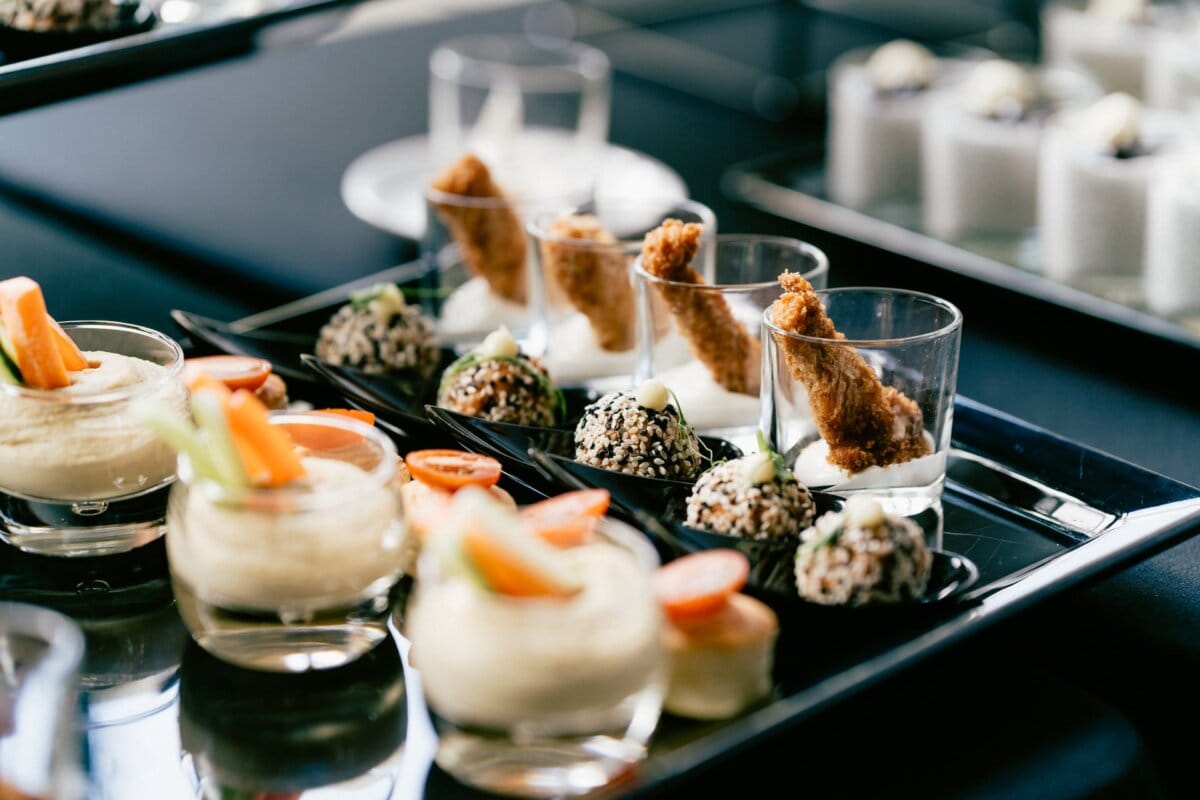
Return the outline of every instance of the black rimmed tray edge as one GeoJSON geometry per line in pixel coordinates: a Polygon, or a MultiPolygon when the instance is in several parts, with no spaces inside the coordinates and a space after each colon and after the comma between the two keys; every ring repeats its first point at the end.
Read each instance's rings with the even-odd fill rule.
{"type": "Polygon", "coordinates": [[[733,164],[721,176],[722,191],[729,197],[767,212],[857,243],[864,243],[897,256],[907,258],[1083,314],[1105,323],[1114,324],[1200,351],[1200,336],[1181,324],[1128,305],[1090,293],[921,232],[913,230],[836,203],[824,197],[781,184],[768,178],[769,169],[783,165],[813,174],[825,172],[825,145],[823,134],[787,150],[733,164]]]}
{"type": "MultiPolygon", "coordinates": [[[[881,654],[740,717],[726,722],[719,730],[649,759],[638,774],[636,786],[600,793],[603,797],[644,795],[659,790],[696,769],[733,756],[766,739],[777,736],[815,714],[995,624],[1067,590],[1097,580],[1125,566],[1144,559],[1187,538],[1200,529],[1200,492],[1183,484],[1175,484],[1191,493],[1190,498],[1176,500],[1124,518],[1123,524],[1056,557],[1023,571],[1015,583],[979,593],[969,591],[960,598],[961,608],[931,628],[881,654]]],[[[1161,478],[1132,464],[1127,467],[1161,478]]]]}
{"type": "MultiPolygon", "coordinates": [[[[1073,475],[1082,463],[1109,476],[1121,476],[1123,496],[1117,500],[1133,502],[1135,494],[1157,507],[1150,513],[1114,513],[1115,522],[1097,536],[1070,529],[1034,509],[1013,508],[985,494],[962,493],[966,501],[1005,514],[1016,521],[1080,546],[1015,573],[1010,583],[979,586],[962,596],[951,615],[938,618],[938,624],[895,648],[725,723],[717,730],[665,752],[654,753],[641,766],[633,782],[611,787],[599,796],[634,795],[657,791],[706,763],[731,756],[798,723],[815,713],[1001,620],[1084,581],[1093,580],[1172,545],[1200,527],[1200,491],[1076,443],[959,396],[955,424],[955,445],[993,460],[1023,480],[1030,464],[1008,464],[1019,456],[1020,437],[1032,438],[1053,451],[1054,458],[1070,462],[1073,475]],[[1012,447],[1007,451],[994,452],[1000,438],[1012,447]]],[[[276,323],[319,306],[307,298],[242,319],[246,329],[276,323]]],[[[1077,486],[1054,487],[1060,475],[1051,470],[1035,476],[1047,485],[1088,502],[1094,500],[1077,486]]],[[[360,286],[379,278],[369,276],[354,283],[360,286]]],[[[337,297],[327,293],[324,303],[337,297]]]]}

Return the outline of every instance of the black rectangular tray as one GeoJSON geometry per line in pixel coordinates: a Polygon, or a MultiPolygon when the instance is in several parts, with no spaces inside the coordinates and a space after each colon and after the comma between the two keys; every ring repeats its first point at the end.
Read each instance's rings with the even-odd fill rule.
{"type": "MultiPolygon", "coordinates": [[[[962,397],[957,400],[945,498],[945,548],[971,558],[980,570],[980,581],[955,605],[882,627],[806,628],[783,621],[772,699],[757,709],[724,723],[697,723],[664,716],[647,760],[609,795],[653,793],[701,767],[779,734],[821,709],[837,705],[863,689],[1056,594],[1152,555],[1200,530],[1200,490],[1062,438],[962,397]]],[[[395,657],[371,657],[365,665],[304,676],[263,675],[226,668],[189,643],[171,601],[161,541],[130,555],[92,563],[38,558],[0,548],[0,599],[44,603],[74,614],[100,645],[93,654],[83,692],[90,725],[86,758],[94,796],[121,796],[134,775],[159,775],[155,798],[194,797],[195,746],[229,747],[228,736],[263,743],[272,763],[258,765],[254,748],[238,752],[242,767],[294,786],[304,783],[314,763],[353,761],[353,752],[305,739],[302,730],[330,732],[321,715],[333,713],[344,727],[347,709],[306,706],[305,696],[323,697],[332,687],[362,685],[341,701],[365,704],[357,722],[368,742],[396,734],[396,746],[361,751],[361,772],[384,770],[395,780],[398,798],[460,796],[463,789],[431,763],[435,744],[415,675],[407,675],[405,733],[395,733],[395,716],[369,717],[368,711],[400,676],[395,657]],[[180,737],[180,696],[216,715],[186,720],[180,737]]],[[[329,313],[329,305],[377,277],[394,280],[412,276],[415,266],[402,266],[233,323],[241,330],[303,330],[329,313]]]]}
{"type": "Polygon", "coordinates": [[[1163,339],[1200,350],[1200,319],[1170,319],[1152,313],[1135,297],[1110,298],[1094,294],[1039,274],[1036,236],[984,239],[963,242],[945,241],[921,231],[919,207],[915,202],[908,207],[898,204],[887,212],[894,215],[886,219],[836,203],[828,197],[826,185],[826,150],[823,136],[810,134],[792,149],[732,165],[722,174],[722,189],[731,197],[776,215],[828,233],[843,240],[865,243],[891,254],[911,259],[1163,339]]]}

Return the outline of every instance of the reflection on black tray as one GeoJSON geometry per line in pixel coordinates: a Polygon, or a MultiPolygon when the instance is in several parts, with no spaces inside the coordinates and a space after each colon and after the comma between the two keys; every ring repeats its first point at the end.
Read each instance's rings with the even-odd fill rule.
{"type": "Polygon", "coordinates": [[[403,671],[396,648],[389,640],[346,667],[298,675],[266,673],[239,669],[218,660],[193,643],[185,653],[180,672],[180,728],[182,743],[199,775],[222,798],[226,791],[252,793],[256,796],[279,793],[298,793],[314,787],[331,787],[374,771],[378,778],[337,789],[337,796],[387,797],[404,739],[406,723],[403,671]]]}
{"type": "Polygon", "coordinates": [[[792,150],[731,166],[721,180],[727,193],[758,208],[852,242],[866,245],[992,284],[1189,347],[1200,349],[1200,324],[1195,319],[1184,321],[1164,318],[1147,310],[1139,297],[1124,294],[1105,297],[1042,276],[1036,236],[1016,238],[992,237],[960,242],[945,241],[923,232],[918,224],[919,210],[910,205],[888,209],[877,216],[837,204],[828,198],[825,177],[825,141],[815,137],[792,150]]]}

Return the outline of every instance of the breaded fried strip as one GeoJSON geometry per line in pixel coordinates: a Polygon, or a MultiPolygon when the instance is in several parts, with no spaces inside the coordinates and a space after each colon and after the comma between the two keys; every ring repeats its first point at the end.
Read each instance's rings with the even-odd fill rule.
{"type": "MultiPolygon", "coordinates": [[[[526,302],[525,235],[521,219],[509,205],[474,206],[434,203],[437,213],[462,251],[463,259],[470,270],[487,281],[493,293],[517,303],[526,302]]],[[[432,189],[449,194],[477,198],[504,198],[505,194],[492,179],[486,165],[475,155],[469,153],[462,156],[431,183],[432,189]]]]}
{"type": "MultiPolygon", "coordinates": [[[[774,333],[775,341],[783,352],[791,375],[805,386],[817,428],[830,449],[829,461],[853,474],[872,466],[886,466],[929,454],[930,446],[924,434],[922,412],[916,403],[893,387],[883,385],[873,370],[853,346],[819,345],[774,333]]],[[[772,308],[772,322],[781,329],[810,337],[837,340],[845,339],[829,318],[811,284],[798,274],[788,272],[780,276],[780,283],[785,292],[772,308]]]]}
{"type": "MultiPolygon", "coordinates": [[[[574,243],[548,240],[540,243],[542,261],[550,288],[558,288],[576,309],[586,316],[602,348],[611,351],[627,351],[635,346],[635,321],[634,296],[628,273],[628,257],[618,248],[591,247],[574,243]]],[[[561,216],[549,226],[549,233],[558,238],[605,244],[616,244],[617,240],[593,215],[578,214],[561,216]]]]}
{"type": "MultiPolygon", "coordinates": [[[[757,396],[760,384],[760,342],[734,317],[722,295],[718,292],[690,291],[682,287],[654,284],[669,307],[678,328],[687,340],[693,353],[708,369],[715,381],[728,391],[757,396]]],[[[705,281],[691,266],[700,244],[702,225],[669,219],[646,235],[642,252],[642,266],[649,273],[664,280],[700,285],[705,281]]]]}

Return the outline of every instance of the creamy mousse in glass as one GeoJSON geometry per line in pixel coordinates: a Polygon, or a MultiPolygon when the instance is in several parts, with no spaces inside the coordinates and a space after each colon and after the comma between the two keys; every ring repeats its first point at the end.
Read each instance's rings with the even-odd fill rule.
{"type": "MultiPolygon", "coordinates": [[[[661,614],[650,581],[658,557],[644,536],[615,520],[603,519],[588,543],[556,551],[557,562],[576,579],[580,588],[569,597],[519,597],[499,593],[452,569],[444,551],[456,533],[446,532],[425,549],[419,567],[420,581],[408,612],[406,634],[412,642],[412,656],[440,734],[439,765],[465,782],[508,793],[553,795],[580,794],[600,786],[644,756],[644,746],[658,720],[665,680],[661,614]]],[[[485,518],[503,525],[504,509],[489,509],[485,518]]],[[[520,530],[516,536],[535,536],[520,530]]]]}
{"type": "Polygon", "coordinates": [[[175,453],[139,424],[131,412],[133,403],[150,398],[182,411],[187,397],[180,377],[184,360],[180,346],[164,334],[139,326],[113,322],[65,322],[61,327],[94,366],[69,373],[71,384],[57,389],[37,389],[0,382],[0,536],[21,549],[54,555],[99,555],[126,550],[162,536],[166,495],[155,496],[175,478],[175,453]]]}
{"type": "Polygon", "coordinates": [[[297,672],[335,667],[356,659],[387,637],[386,619],[390,590],[401,574],[405,557],[406,534],[395,489],[396,451],[390,440],[373,427],[357,421],[325,414],[275,413],[271,424],[336,432],[358,438],[358,443],[335,450],[315,451],[301,459],[306,475],[276,489],[230,488],[196,476],[186,456],[180,456],[179,480],[173,489],[168,514],[167,553],[179,611],[196,641],[216,656],[240,666],[271,671],[297,672]]]}

